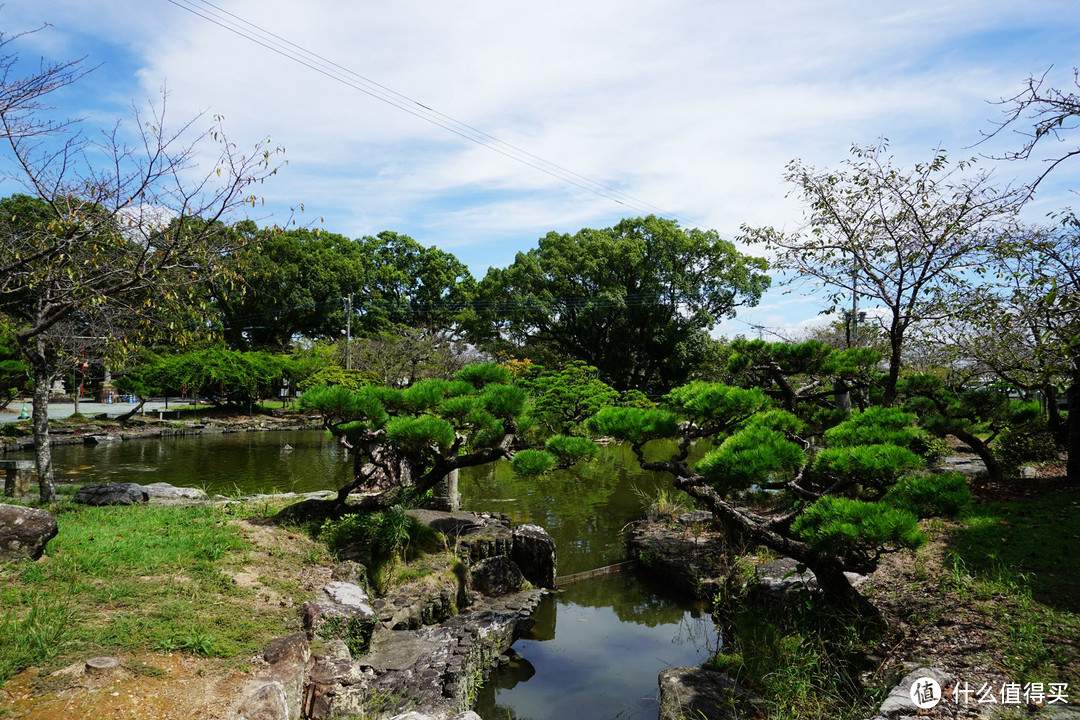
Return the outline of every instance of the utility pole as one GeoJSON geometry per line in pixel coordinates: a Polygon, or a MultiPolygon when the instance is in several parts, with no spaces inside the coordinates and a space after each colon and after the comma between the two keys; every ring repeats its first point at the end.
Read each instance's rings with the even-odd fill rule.
{"type": "Polygon", "coordinates": [[[351,369],[351,325],[352,305],[351,296],[347,296],[343,298],[346,311],[346,341],[345,362],[347,371],[351,369]]]}

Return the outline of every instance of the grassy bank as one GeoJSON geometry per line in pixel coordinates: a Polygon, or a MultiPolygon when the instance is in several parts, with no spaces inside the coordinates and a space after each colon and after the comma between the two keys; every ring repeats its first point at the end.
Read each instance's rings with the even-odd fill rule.
{"type": "MultiPolygon", "coordinates": [[[[710,663],[766,697],[772,718],[862,718],[872,716],[886,693],[904,672],[902,663],[911,662],[945,669],[955,680],[1000,687],[1002,682],[1080,685],[1080,505],[1073,491],[1055,491],[976,503],[957,521],[924,521],[930,541],[918,551],[888,556],[862,589],[882,612],[884,626],[858,625],[839,617],[809,593],[781,607],[733,598],[719,605],[725,640],[724,652],[710,663]]],[[[1023,714],[1020,707],[995,707],[1023,714]]]]}
{"type": "Polygon", "coordinates": [[[48,545],[46,555],[37,562],[12,562],[0,567],[0,684],[25,667],[57,668],[75,657],[179,652],[205,657],[240,661],[260,649],[269,639],[297,630],[299,617],[294,603],[306,593],[304,578],[314,566],[328,562],[326,549],[301,534],[261,526],[257,518],[271,508],[247,505],[216,505],[101,507],[78,506],[65,500],[50,508],[58,518],[59,534],[48,545]]]}

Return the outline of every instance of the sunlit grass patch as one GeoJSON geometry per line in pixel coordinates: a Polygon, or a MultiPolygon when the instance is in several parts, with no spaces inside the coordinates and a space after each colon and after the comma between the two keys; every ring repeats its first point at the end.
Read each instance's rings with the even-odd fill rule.
{"type": "Polygon", "coordinates": [[[260,577],[281,579],[280,585],[301,592],[296,579],[311,560],[326,557],[310,539],[271,527],[262,532],[262,541],[274,544],[273,554],[255,547],[234,517],[251,515],[232,506],[206,505],[88,507],[62,502],[53,507],[60,529],[41,560],[11,563],[0,568],[0,678],[0,684],[24,667],[54,664],[74,654],[133,654],[143,652],[186,652],[205,657],[230,658],[250,655],[272,638],[295,631],[298,624],[293,601],[268,603],[252,588],[236,583],[234,576],[256,561],[260,577]]]}

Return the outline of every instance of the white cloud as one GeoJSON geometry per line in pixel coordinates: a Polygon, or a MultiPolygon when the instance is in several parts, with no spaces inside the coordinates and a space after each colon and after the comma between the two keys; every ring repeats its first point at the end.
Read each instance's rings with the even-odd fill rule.
{"type": "MultiPolygon", "coordinates": [[[[218,0],[218,5],[328,59],[553,163],[729,236],[742,224],[796,227],[802,211],[781,180],[785,164],[795,156],[822,168],[842,162],[852,142],[865,145],[885,135],[902,164],[923,160],[939,143],[958,156],[976,153],[970,147],[998,110],[985,101],[1014,94],[1026,75],[1073,64],[1078,11],[1071,0],[1038,3],[918,0],[897,7],[840,0],[787,3],[719,3],[702,0],[594,1],[512,4],[484,0],[445,4],[428,0],[360,4],[319,0],[218,0]]],[[[325,229],[353,236],[391,229],[414,233],[419,241],[452,250],[476,270],[509,260],[547,231],[571,232],[643,212],[587,193],[442,130],[236,36],[168,3],[96,3],[57,0],[44,9],[16,8],[19,20],[37,13],[57,26],[40,50],[90,55],[123,48],[138,72],[106,55],[103,68],[117,96],[146,98],[167,83],[173,119],[207,110],[224,115],[232,137],[245,147],[266,136],[286,147],[289,165],[265,190],[275,208],[306,204],[305,218],[326,217],[325,229]]],[[[813,302],[781,309],[746,313],[763,323],[799,323],[817,312],[813,302]]],[[[1008,166],[1001,176],[1030,175],[1031,167],[1008,166]]]]}

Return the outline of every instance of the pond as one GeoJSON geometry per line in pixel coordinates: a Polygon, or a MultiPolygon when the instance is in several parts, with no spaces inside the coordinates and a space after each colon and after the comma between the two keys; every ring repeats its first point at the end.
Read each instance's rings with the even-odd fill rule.
{"type": "MultiPolygon", "coordinates": [[[[719,645],[713,624],[701,608],[673,597],[632,573],[620,573],[568,584],[541,605],[532,634],[514,645],[521,658],[510,668],[496,675],[484,688],[476,711],[486,720],[513,718],[573,720],[577,718],[656,719],[658,710],[657,675],[664,667],[701,664],[719,645]]],[[[209,493],[238,494],[336,489],[351,476],[351,462],[341,447],[321,430],[233,433],[54,447],[54,459],[58,480],[73,482],[167,482],[175,485],[201,487],[209,493]]],[[[591,462],[539,478],[517,478],[506,463],[462,471],[459,484],[464,508],[508,515],[515,523],[531,522],[543,526],[556,541],[560,576],[578,573],[625,560],[625,532],[659,488],[671,487],[665,475],[641,471],[628,447],[610,444],[591,462]]]]}

